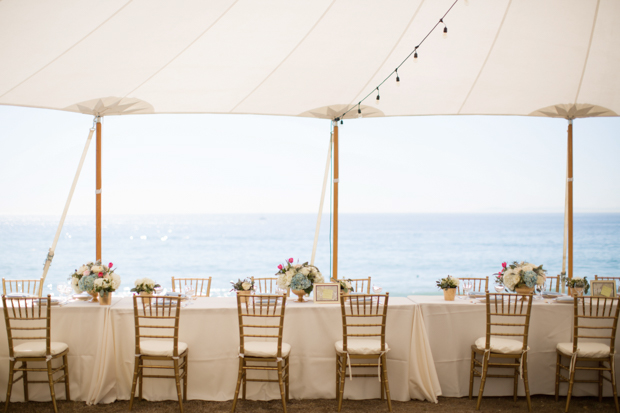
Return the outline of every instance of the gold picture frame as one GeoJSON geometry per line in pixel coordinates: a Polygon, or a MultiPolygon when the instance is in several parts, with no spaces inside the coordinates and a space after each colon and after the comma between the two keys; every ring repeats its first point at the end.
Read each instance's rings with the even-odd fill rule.
{"type": "Polygon", "coordinates": [[[591,296],[596,297],[610,297],[614,298],[617,297],[617,291],[616,280],[594,280],[590,282],[591,296]]]}
{"type": "Polygon", "coordinates": [[[314,302],[322,304],[338,304],[340,301],[340,283],[318,283],[314,285],[314,302]]]}

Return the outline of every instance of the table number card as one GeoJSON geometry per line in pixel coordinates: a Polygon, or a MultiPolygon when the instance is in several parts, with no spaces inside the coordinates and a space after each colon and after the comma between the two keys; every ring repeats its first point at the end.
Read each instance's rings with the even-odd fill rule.
{"type": "Polygon", "coordinates": [[[339,303],[340,299],[340,285],[336,283],[319,283],[314,285],[314,301],[317,303],[339,303]]]}
{"type": "Polygon", "coordinates": [[[616,280],[595,280],[590,282],[591,292],[592,296],[607,297],[617,297],[616,290],[616,280]]]}

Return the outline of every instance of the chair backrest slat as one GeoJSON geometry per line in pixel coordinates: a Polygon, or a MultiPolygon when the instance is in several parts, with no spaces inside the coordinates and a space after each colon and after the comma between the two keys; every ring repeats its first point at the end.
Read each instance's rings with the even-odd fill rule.
{"type": "Polygon", "coordinates": [[[579,339],[584,338],[601,340],[609,343],[611,354],[615,353],[615,341],[619,314],[620,312],[620,298],[602,297],[574,297],[574,304],[573,346],[573,352],[577,352],[578,343],[579,339]],[[592,333],[599,332],[603,333],[607,329],[608,334],[592,335],[592,333]]]}
{"type": "Polygon", "coordinates": [[[194,290],[196,297],[210,297],[210,292],[212,277],[204,278],[182,278],[172,277],[172,288],[173,292],[183,293],[186,286],[188,286],[194,290]]]}
{"type": "Polygon", "coordinates": [[[240,353],[244,355],[245,337],[277,339],[277,357],[282,358],[282,341],[285,310],[287,296],[274,294],[272,295],[237,295],[237,302],[239,329],[240,346],[240,353]],[[268,331],[264,334],[260,331],[251,330],[246,333],[245,328],[252,329],[260,328],[268,331]]]}
{"type": "Polygon", "coordinates": [[[2,295],[3,308],[9,348],[9,357],[14,358],[14,349],[16,340],[40,340],[44,339],[46,342],[46,357],[51,355],[50,347],[51,339],[51,296],[49,295],[45,298],[30,298],[6,297],[6,295],[2,295]],[[43,330],[45,330],[45,336],[31,335],[23,335],[15,336],[12,331],[15,330],[21,334],[43,330]]]}
{"type": "Polygon", "coordinates": [[[523,337],[523,350],[527,350],[531,309],[533,298],[532,294],[490,294],[487,290],[486,295],[486,330],[485,349],[490,349],[490,341],[492,336],[509,337],[523,337]],[[522,322],[507,322],[506,317],[517,318],[522,318],[522,322]],[[501,327],[501,331],[496,330],[501,327]]]}
{"type": "Polygon", "coordinates": [[[471,282],[473,287],[472,290],[474,292],[483,292],[488,291],[488,276],[486,277],[477,278],[473,277],[459,278],[460,282],[458,287],[457,285],[457,295],[463,295],[466,293],[461,290],[463,283],[467,281],[471,282]]]}
{"type": "Polygon", "coordinates": [[[167,297],[148,295],[134,295],[133,299],[135,330],[135,354],[140,354],[140,342],[141,338],[154,339],[171,339],[173,343],[173,357],[178,357],[178,336],[180,317],[181,304],[182,298],[165,296],[167,297]],[[163,330],[168,329],[174,330],[169,335],[153,334],[149,329],[163,330]]]}
{"type": "Polygon", "coordinates": [[[43,278],[37,279],[20,279],[14,280],[2,278],[3,295],[7,295],[11,293],[19,293],[28,294],[37,297],[41,297],[42,293],[43,282],[43,278]]]}
{"type": "Polygon", "coordinates": [[[551,291],[555,290],[555,292],[559,292],[560,290],[560,275],[556,275],[558,276],[547,276],[546,279],[549,283],[547,290],[547,291],[551,291]]]}
{"type": "Polygon", "coordinates": [[[389,297],[389,293],[384,294],[359,294],[349,295],[345,294],[340,296],[341,311],[343,330],[343,351],[347,351],[348,337],[380,337],[381,345],[381,351],[385,351],[386,321],[389,297]],[[370,318],[376,318],[377,322],[371,323],[364,322],[370,318]]]}

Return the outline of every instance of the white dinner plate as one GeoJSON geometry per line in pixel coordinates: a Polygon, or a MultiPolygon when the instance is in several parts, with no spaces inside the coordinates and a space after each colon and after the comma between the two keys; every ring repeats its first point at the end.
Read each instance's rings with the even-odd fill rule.
{"type": "Polygon", "coordinates": [[[555,299],[555,301],[559,303],[564,303],[569,304],[574,303],[574,298],[572,297],[566,296],[562,296],[555,299]]]}

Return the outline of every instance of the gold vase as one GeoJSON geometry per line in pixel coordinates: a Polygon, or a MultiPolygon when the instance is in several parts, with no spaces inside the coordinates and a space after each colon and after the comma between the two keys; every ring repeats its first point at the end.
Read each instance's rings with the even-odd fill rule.
{"type": "Polygon", "coordinates": [[[456,292],[456,288],[445,288],[447,289],[443,289],[444,297],[445,301],[454,301],[455,299],[456,292]]]}
{"type": "Polygon", "coordinates": [[[306,296],[306,292],[303,290],[292,290],[293,293],[298,296],[298,300],[295,301],[298,302],[305,302],[304,299],[305,294],[306,296]]]}
{"type": "Polygon", "coordinates": [[[88,301],[92,303],[98,302],[98,293],[93,291],[88,291],[88,294],[92,296],[92,298],[88,301]]]}
{"type": "Polygon", "coordinates": [[[104,292],[99,294],[99,301],[100,305],[111,305],[112,297],[112,292],[104,292]]]}
{"type": "Polygon", "coordinates": [[[241,303],[246,303],[248,302],[248,298],[251,294],[251,291],[247,291],[243,290],[245,291],[238,291],[236,292],[239,297],[240,304],[241,303]]]}
{"type": "MultiPolygon", "coordinates": [[[[533,293],[535,287],[520,286],[516,286],[518,287],[515,287],[515,292],[518,294],[525,294],[525,295],[533,293]]],[[[526,298],[521,298],[524,299],[526,298]]]]}
{"type": "Polygon", "coordinates": [[[139,296],[143,297],[142,300],[143,304],[149,306],[151,305],[151,298],[149,298],[153,295],[146,292],[140,292],[139,296]]]}

